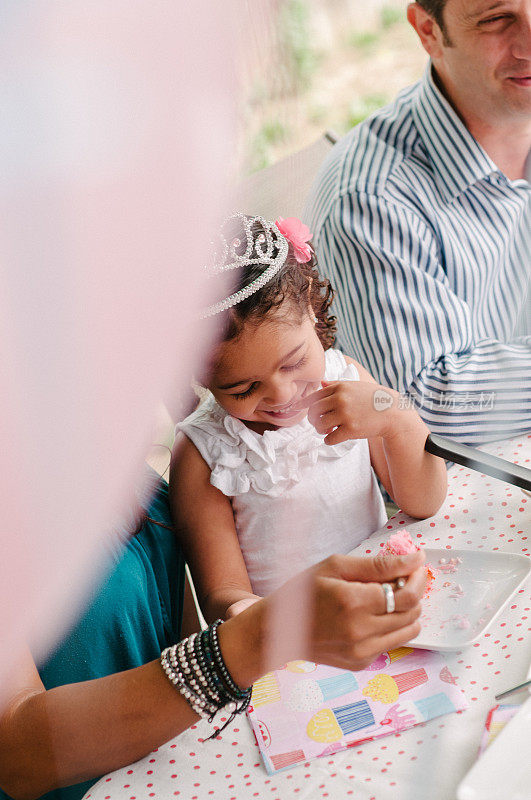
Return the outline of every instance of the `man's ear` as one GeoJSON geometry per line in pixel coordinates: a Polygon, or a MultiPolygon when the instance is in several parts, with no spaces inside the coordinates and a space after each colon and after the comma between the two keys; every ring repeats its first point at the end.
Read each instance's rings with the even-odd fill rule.
{"type": "Polygon", "coordinates": [[[430,14],[421,6],[418,3],[414,2],[408,5],[407,12],[407,19],[418,35],[423,46],[426,51],[434,61],[440,58],[443,52],[444,36],[438,24],[430,14]]]}

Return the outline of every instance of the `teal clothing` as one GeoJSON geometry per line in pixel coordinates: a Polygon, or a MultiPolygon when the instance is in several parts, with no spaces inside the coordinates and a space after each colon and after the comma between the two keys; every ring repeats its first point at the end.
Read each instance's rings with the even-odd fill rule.
{"type": "MultiPolygon", "coordinates": [[[[120,552],[112,556],[110,570],[104,582],[97,590],[86,613],[66,637],[44,665],[39,666],[40,677],[47,689],[63,685],[97,678],[142,665],[159,657],[162,649],[178,641],[180,637],[184,583],[184,561],[173,531],[147,520],[138,534],[131,538],[120,552]]],[[[167,484],[161,481],[147,513],[150,518],[171,527],[167,484]]],[[[40,800],[79,800],[98,778],[48,793],[40,800]]],[[[0,790],[0,800],[5,800],[9,797],[0,790]]]]}

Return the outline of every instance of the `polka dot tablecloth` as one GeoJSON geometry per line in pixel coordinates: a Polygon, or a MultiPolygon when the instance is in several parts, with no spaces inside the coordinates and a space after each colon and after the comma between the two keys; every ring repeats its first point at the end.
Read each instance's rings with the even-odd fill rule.
{"type": "MultiPolygon", "coordinates": [[[[457,785],[475,760],[487,712],[494,703],[494,695],[524,680],[531,660],[531,592],[528,580],[478,641],[461,652],[446,654],[451,672],[456,676],[471,705],[466,711],[440,717],[400,733],[358,746],[330,757],[320,758],[269,777],[262,764],[258,747],[246,718],[240,718],[216,740],[204,741],[212,729],[203,721],[138,762],[103,777],[86,795],[84,800],[146,800],[150,798],[188,800],[319,800],[323,798],[352,798],[356,800],[447,800],[455,798],[457,785]]],[[[449,549],[479,549],[529,554],[531,527],[531,497],[521,489],[455,465],[449,471],[449,494],[439,514],[426,521],[414,521],[401,514],[389,520],[387,526],[364,543],[360,550],[372,555],[391,532],[405,526],[420,544],[449,549]]],[[[531,467],[531,436],[485,446],[486,451],[531,467]]]]}

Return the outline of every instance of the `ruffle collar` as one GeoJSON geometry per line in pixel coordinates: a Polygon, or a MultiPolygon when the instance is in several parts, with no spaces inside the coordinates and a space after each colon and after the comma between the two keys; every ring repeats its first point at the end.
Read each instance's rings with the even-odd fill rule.
{"type": "MultiPolygon", "coordinates": [[[[351,440],[335,445],[324,445],[324,435],[319,434],[306,418],[294,426],[269,430],[260,435],[249,428],[240,420],[227,413],[210,394],[193,416],[193,424],[200,427],[206,435],[204,442],[207,448],[211,470],[211,483],[228,496],[237,496],[253,490],[260,494],[278,496],[300,482],[306,470],[314,466],[319,458],[328,459],[340,458],[359,444],[357,440],[351,440]]],[[[341,380],[354,380],[358,377],[355,368],[347,366],[341,376],[341,380]]]]}

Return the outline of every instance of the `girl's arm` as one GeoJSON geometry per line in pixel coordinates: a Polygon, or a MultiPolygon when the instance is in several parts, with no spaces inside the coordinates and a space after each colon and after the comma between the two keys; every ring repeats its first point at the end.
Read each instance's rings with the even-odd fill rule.
{"type": "Polygon", "coordinates": [[[169,481],[169,495],[172,514],[193,579],[203,613],[209,623],[220,616],[223,620],[244,608],[246,601],[254,601],[259,597],[253,594],[237,535],[230,499],[210,483],[210,469],[192,442],[184,435],[172,458],[169,481]]]}
{"type": "Polygon", "coordinates": [[[429,430],[413,407],[402,407],[398,392],[379,385],[362,366],[345,355],[346,360],[357,367],[361,381],[341,381],[325,383],[324,388],[307,397],[303,402],[309,407],[308,418],[320,433],[326,433],[325,442],[330,445],[354,438],[368,438],[372,466],[384,486],[397,505],[410,516],[424,518],[434,515],[445,499],[447,488],[447,475],[444,460],[425,452],[424,447],[429,430]]]}
{"type": "MultiPolygon", "coordinates": [[[[374,413],[387,416],[384,424],[385,436],[369,438],[371,463],[377,475],[393,500],[403,511],[413,517],[426,518],[434,515],[443,503],[447,492],[447,473],[444,460],[425,451],[424,446],[430,431],[413,407],[401,407],[400,396],[396,391],[378,387],[392,396],[392,405],[374,413]]],[[[361,380],[379,387],[375,380],[366,369],[347,357],[347,362],[356,364],[361,380]]]]}

